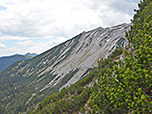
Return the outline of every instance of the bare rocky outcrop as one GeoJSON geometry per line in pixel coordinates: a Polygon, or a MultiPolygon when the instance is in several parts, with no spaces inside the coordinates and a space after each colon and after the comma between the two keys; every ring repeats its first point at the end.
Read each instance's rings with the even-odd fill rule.
{"type": "Polygon", "coordinates": [[[60,52],[62,52],[58,58],[54,63],[54,64],[48,67],[45,71],[40,74],[42,74],[49,71],[49,70],[53,70],[51,72],[57,76],[41,90],[43,90],[46,88],[54,86],[62,80],[68,73],[76,70],[77,69],[79,70],[69,79],[67,83],[63,86],[62,87],[72,84],[76,82],[88,73],[87,70],[95,65],[100,58],[105,58],[109,56],[115,49],[119,47],[123,47],[126,45],[127,41],[125,37],[125,32],[129,30],[130,26],[130,24],[122,24],[117,26],[107,28],[103,28],[99,27],[99,28],[86,32],[83,32],[78,40],[78,42],[72,51],[66,59],[63,58],[67,55],[64,54],[68,53],[66,52],[72,48],[74,42],[74,38],[69,41],[65,43],[65,47],[61,50],[64,50],[60,52]],[[56,63],[60,63],[58,65],[54,66],[56,63]],[[59,61],[64,60],[61,62],[59,61]]]}

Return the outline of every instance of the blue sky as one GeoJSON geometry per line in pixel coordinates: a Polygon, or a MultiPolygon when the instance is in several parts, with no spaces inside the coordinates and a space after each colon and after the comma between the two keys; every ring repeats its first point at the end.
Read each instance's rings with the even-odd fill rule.
{"type": "Polygon", "coordinates": [[[137,9],[137,5],[140,0],[69,0],[12,0],[1,0],[0,3],[0,56],[5,56],[14,54],[18,53],[19,54],[24,54],[28,52],[34,52],[39,54],[45,51],[62,42],[71,38],[81,32],[89,30],[96,28],[100,26],[103,27],[107,27],[117,25],[123,23],[130,23],[130,19],[132,19],[134,13],[133,9],[137,9]]]}

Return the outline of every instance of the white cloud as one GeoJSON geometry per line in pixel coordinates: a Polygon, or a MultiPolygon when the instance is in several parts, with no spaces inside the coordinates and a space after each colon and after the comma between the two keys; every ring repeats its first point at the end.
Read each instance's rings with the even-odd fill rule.
{"type": "Polygon", "coordinates": [[[30,37],[26,37],[22,36],[24,37],[19,36],[7,35],[0,34],[0,41],[4,41],[9,40],[7,41],[12,40],[23,40],[30,39],[30,37]]]}
{"type": "Polygon", "coordinates": [[[18,42],[16,43],[20,46],[25,46],[26,47],[27,46],[32,47],[34,43],[33,42],[32,40],[28,40],[26,41],[18,42]]]}
{"type": "Polygon", "coordinates": [[[13,48],[0,48],[0,57],[3,56],[7,56],[17,54],[18,53],[18,54],[25,54],[22,52],[23,53],[19,53],[18,52],[20,52],[20,49],[16,47],[11,47],[13,48]]]}
{"type": "MultiPolygon", "coordinates": [[[[5,34],[17,36],[31,37],[36,37],[38,36],[45,37],[49,35],[61,36],[64,35],[64,37],[69,37],[74,34],[86,29],[89,29],[100,26],[109,26],[111,25],[110,20],[104,24],[106,22],[102,20],[106,17],[105,16],[109,18],[111,17],[110,12],[117,8],[117,9],[122,8],[119,4],[123,4],[124,6],[125,2],[128,6],[122,7],[124,8],[114,13],[121,12],[121,10],[125,9],[130,6],[132,6],[131,3],[128,5],[126,1],[122,0],[114,0],[106,2],[103,0],[94,0],[96,1],[88,0],[71,0],[73,1],[65,0],[14,0],[11,5],[10,2],[13,0],[2,0],[2,2],[8,9],[2,12],[0,12],[1,15],[0,20],[0,31],[2,31],[4,35],[5,34]],[[113,4],[120,3],[115,7],[116,6],[111,7],[111,4],[113,4]],[[103,16],[100,15],[102,14],[103,16]]],[[[123,12],[121,15],[122,17],[128,13],[123,12]]],[[[122,22],[127,20],[128,23],[129,21],[126,16],[124,21],[123,19],[122,22]]],[[[115,15],[114,15],[116,19],[122,18],[115,15]]],[[[113,23],[117,25],[117,22],[113,23]]],[[[129,11],[132,12],[134,11],[129,11]]]]}
{"type": "MultiPolygon", "coordinates": [[[[133,13],[133,9],[137,7],[137,2],[141,0],[111,0],[109,1],[103,0],[51,0],[1,0],[0,4],[1,8],[6,10],[0,10],[0,41],[21,40],[20,43],[22,42],[26,45],[27,41],[33,41],[30,43],[35,43],[32,39],[43,39],[56,38],[50,46],[54,46],[58,41],[65,41],[65,38],[68,39],[85,30],[86,31],[100,26],[104,27],[116,25],[122,23],[129,23],[133,13]]],[[[34,49],[38,52],[37,48],[41,48],[40,46],[44,46],[43,50],[45,51],[48,47],[43,45],[48,43],[48,39],[47,42],[40,42],[38,47],[29,45],[34,49]]],[[[14,45],[15,47],[20,45],[14,45]]],[[[23,47],[27,47],[29,49],[27,45],[23,47]]]]}
{"type": "Polygon", "coordinates": [[[0,48],[5,48],[6,46],[0,42],[0,48]]]}
{"type": "Polygon", "coordinates": [[[49,39],[48,38],[46,42],[45,40],[43,41],[39,40],[41,41],[36,41],[34,42],[30,40],[26,40],[21,42],[16,43],[16,46],[20,48],[21,50],[25,50],[26,48],[26,53],[30,51],[29,50],[32,52],[35,52],[39,54],[53,47],[54,46],[59,44],[65,41],[67,39],[63,37],[62,38],[58,37],[60,38],[49,39]]]}

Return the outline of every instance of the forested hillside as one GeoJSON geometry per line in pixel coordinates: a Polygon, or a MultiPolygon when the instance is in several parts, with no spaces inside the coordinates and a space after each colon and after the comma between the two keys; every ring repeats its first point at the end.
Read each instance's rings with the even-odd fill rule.
{"type": "Polygon", "coordinates": [[[22,55],[16,55],[18,54],[15,55],[3,57],[0,57],[0,73],[2,71],[14,63],[18,61],[20,61],[28,59],[26,56],[22,55]]]}
{"type": "Polygon", "coordinates": [[[13,55],[9,56],[6,56],[0,57],[0,72],[1,72],[5,69],[10,66],[14,63],[16,62],[25,60],[30,59],[36,56],[38,54],[34,53],[28,53],[24,55],[18,54],[13,55]]]}
{"type": "MultiPolygon", "coordinates": [[[[32,111],[36,106],[48,96],[49,96],[65,87],[75,83],[81,79],[87,76],[94,66],[96,66],[99,59],[108,57],[115,49],[120,47],[124,48],[128,42],[125,36],[126,31],[129,31],[131,24],[124,23],[119,25],[105,28],[99,27],[95,29],[85,32],[85,31],[66,41],[31,59],[26,60],[17,62],[13,64],[0,73],[0,114],[9,114],[28,113],[32,111]]],[[[25,54],[28,55],[30,54],[25,54]]]]}
{"type": "Polygon", "coordinates": [[[95,67],[91,73],[86,77],[79,81],[75,84],[68,87],[64,88],[59,92],[52,95],[48,97],[38,105],[38,107],[30,114],[69,114],[82,112],[80,113],[103,114],[101,113],[110,114],[122,114],[126,113],[131,114],[147,114],[152,113],[152,0],[145,0],[139,4],[139,10],[135,10],[135,14],[132,22],[133,24],[130,31],[126,35],[130,43],[123,49],[120,48],[115,50],[107,59],[103,59],[98,62],[98,67],[95,67]]]}

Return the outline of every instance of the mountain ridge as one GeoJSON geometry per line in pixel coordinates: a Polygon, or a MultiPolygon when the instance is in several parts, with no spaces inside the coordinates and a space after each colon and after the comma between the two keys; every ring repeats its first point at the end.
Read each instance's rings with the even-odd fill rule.
{"type": "MultiPolygon", "coordinates": [[[[134,11],[136,12],[133,18],[131,28],[126,34],[127,41],[123,42],[123,38],[119,38],[116,42],[113,42],[117,48],[117,43],[119,48],[114,50],[107,58],[103,58],[98,61],[98,65],[92,69],[92,70],[87,76],[73,84],[67,87],[67,86],[58,92],[51,95],[47,97],[41,102],[39,104],[30,114],[151,114],[152,112],[152,51],[152,0],[142,0],[138,5],[139,9],[134,11]]],[[[103,44],[101,48],[105,45],[107,47],[106,43],[108,39],[103,44]]],[[[95,47],[98,48],[98,46],[95,47]]]]}
{"type": "Polygon", "coordinates": [[[28,53],[24,55],[20,54],[16,54],[8,56],[4,56],[0,57],[0,72],[1,72],[5,69],[10,66],[14,63],[18,61],[20,61],[30,59],[33,57],[34,57],[38,54],[34,53],[30,54],[32,53],[30,53],[28,53]]]}
{"type": "Polygon", "coordinates": [[[33,53],[29,53],[29,52],[25,54],[25,56],[29,56],[34,57],[38,55],[39,54],[33,53]]]}
{"type": "MultiPolygon", "coordinates": [[[[130,29],[130,24],[122,24],[112,27],[104,28],[100,27],[86,32],[85,31],[66,41],[37,56],[31,59],[15,63],[11,66],[4,70],[0,75],[0,82],[1,86],[5,89],[1,97],[6,97],[3,102],[9,99],[13,99],[9,105],[9,108],[3,109],[8,113],[9,111],[12,113],[17,113],[17,111],[12,112],[12,109],[20,107],[24,104],[24,107],[30,107],[27,105],[31,105],[30,109],[23,108],[21,112],[27,111],[33,108],[34,104],[36,104],[47,96],[55,92],[59,91],[59,89],[77,82],[77,81],[86,76],[96,63],[99,59],[108,57],[116,48],[123,47],[127,44],[127,40],[125,38],[125,32],[130,29]],[[10,88],[7,91],[8,85],[5,84],[8,80],[10,88]],[[20,93],[16,94],[16,91],[20,91],[20,93]],[[29,98],[30,100],[27,104],[26,102],[29,98]],[[33,94],[35,96],[30,99],[33,94]],[[18,88],[15,91],[14,88],[18,88]],[[4,95],[7,93],[9,95],[4,95]],[[20,98],[20,100],[16,99],[20,98]]],[[[8,106],[8,104],[5,104],[4,107],[8,106]]]]}

